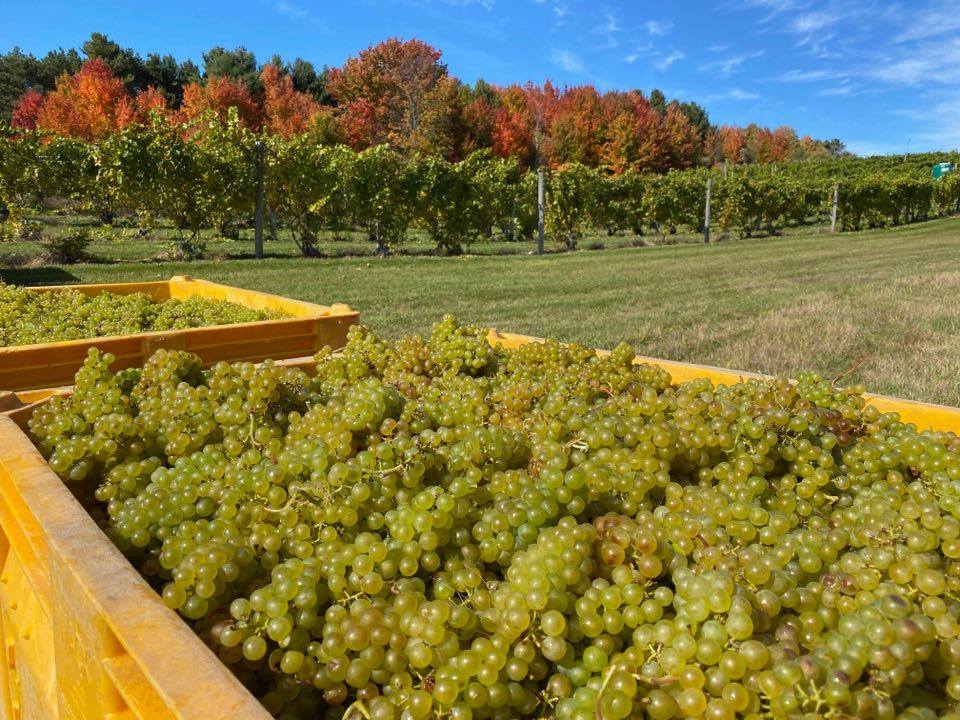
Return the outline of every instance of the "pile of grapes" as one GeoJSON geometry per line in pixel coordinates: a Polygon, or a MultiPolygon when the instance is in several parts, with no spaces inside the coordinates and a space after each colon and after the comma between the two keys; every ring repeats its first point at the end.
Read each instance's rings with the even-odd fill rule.
{"type": "Polygon", "coordinates": [[[29,426],[39,448],[122,551],[271,712],[281,718],[344,718],[351,720],[583,719],[960,718],[960,439],[949,433],[923,432],[865,404],[858,389],[838,389],[814,375],[717,387],[705,380],[674,386],[663,369],[635,364],[625,345],[603,358],[584,348],[549,342],[509,350],[488,347],[483,331],[445,318],[426,339],[381,340],[365,328],[354,328],[342,354],[320,353],[315,377],[273,364],[219,364],[205,371],[189,353],[160,351],[140,370],[109,371],[111,357],[91,351],[70,398],[52,400],[36,412],[29,426]]]}
{"type": "Polygon", "coordinates": [[[158,301],[143,293],[121,295],[105,292],[91,297],[70,288],[51,292],[36,292],[0,282],[0,347],[50,342],[258,321],[281,317],[277,313],[254,310],[234,303],[194,296],[184,300],[173,299],[158,301]]]}

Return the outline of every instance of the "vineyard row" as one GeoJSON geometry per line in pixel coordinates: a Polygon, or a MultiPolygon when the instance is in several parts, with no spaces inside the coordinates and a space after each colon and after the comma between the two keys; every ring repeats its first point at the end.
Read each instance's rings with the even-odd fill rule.
{"type": "MultiPolygon", "coordinates": [[[[442,251],[456,253],[472,241],[498,234],[513,240],[533,238],[539,230],[537,172],[525,172],[513,161],[478,151],[457,164],[433,157],[406,159],[384,145],[358,152],[347,147],[323,145],[308,136],[260,138],[235,122],[213,123],[189,139],[168,124],[133,125],[96,143],[30,132],[0,141],[0,237],[15,238],[24,233],[23,211],[49,197],[64,198],[108,220],[120,211],[135,213],[145,227],[163,217],[179,230],[180,250],[187,256],[202,253],[201,231],[210,227],[222,231],[249,222],[255,211],[259,173],[272,228],[288,227],[304,255],[314,254],[321,231],[361,228],[384,254],[405,240],[409,228],[423,229],[442,251]]],[[[708,178],[711,186],[711,221],[720,235],[775,231],[786,225],[829,221],[836,197],[835,221],[838,231],[901,224],[955,212],[960,208],[960,173],[932,180],[929,155],[901,158],[852,158],[762,166],[738,166],[694,169],[657,175],[628,172],[617,175],[573,163],[546,175],[543,216],[547,237],[572,249],[585,230],[653,232],[663,236],[678,229],[703,230],[708,178]]]]}

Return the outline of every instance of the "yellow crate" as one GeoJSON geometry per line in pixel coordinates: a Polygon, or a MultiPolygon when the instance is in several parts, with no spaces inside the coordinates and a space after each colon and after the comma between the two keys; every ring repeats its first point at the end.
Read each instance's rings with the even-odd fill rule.
{"type": "Polygon", "coordinates": [[[109,718],[116,720],[269,720],[269,715],[185,623],[181,623],[100,530],[16,424],[25,422],[33,405],[0,417],[0,649],[0,716],[7,719],[71,720],[109,718]]]}
{"type": "MultiPolygon", "coordinates": [[[[867,394],[868,402],[882,412],[897,412],[904,421],[915,424],[921,430],[934,429],[953,432],[960,435],[960,408],[908,400],[889,396],[867,394]]],[[[715,384],[729,385],[750,378],[770,378],[761,374],[643,356],[637,356],[633,362],[659,366],[668,372],[676,384],[700,378],[708,378],[715,384]]],[[[544,342],[541,338],[492,330],[487,339],[491,345],[501,344],[508,349],[532,342],[544,342]]],[[[597,350],[598,354],[609,354],[607,350],[597,350]]]]}
{"type": "MultiPolygon", "coordinates": [[[[0,412],[0,645],[5,650],[0,668],[0,716],[13,720],[30,719],[71,720],[108,717],[117,720],[269,720],[269,715],[179,617],[169,610],[102,532],[36,450],[24,432],[32,411],[53,394],[66,394],[70,388],[51,390],[12,394],[6,412],[0,412]]],[[[960,409],[877,396],[870,401],[883,411],[895,411],[918,426],[960,432],[960,409]]],[[[649,358],[636,359],[666,368],[677,382],[703,377],[727,385],[756,374],[649,358]]],[[[510,347],[540,340],[534,337],[492,331],[487,340],[510,347]]],[[[298,357],[283,363],[312,370],[312,359],[298,357]]]]}
{"type": "Polygon", "coordinates": [[[236,361],[259,361],[267,358],[282,359],[311,355],[324,346],[343,347],[348,329],[358,321],[359,314],[343,303],[324,306],[255,291],[246,290],[183,276],[174,276],[169,280],[152,282],[34,287],[28,289],[39,292],[58,292],[69,288],[91,296],[106,292],[117,294],[145,293],[157,300],[182,299],[194,296],[232,302],[252,309],[278,311],[289,316],[282,319],[19,346],[0,347],[0,391],[46,388],[71,384],[89,349],[95,347],[114,354],[118,361],[112,366],[117,369],[142,365],[158,348],[187,350],[196,354],[208,365],[221,360],[236,361]]]}

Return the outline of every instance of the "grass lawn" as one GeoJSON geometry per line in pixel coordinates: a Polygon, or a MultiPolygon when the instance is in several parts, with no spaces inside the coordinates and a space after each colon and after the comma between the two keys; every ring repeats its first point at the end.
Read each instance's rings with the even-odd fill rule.
{"type": "Polygon", "coordinates": [[[24,284],[142,280],[183,274],[323,303],[345,302],[360,310],[365,323],[386,334],[423,332],[443,313],[502,329],[609,347],[626,340],[642,354],[762,372],[792,375],[808,367],[832,377],[845,372],[844,383],[863,382],[871,391],[960,406],[960,219],[947,219],[899,228],[831,236],[809,232],[771,238],[726,241],[708,246],[691,244],[547,255],[309,259],[274,257],[261,261],[241,259],[187,263],[116,263],[34,268],[0,268],[0,280],[24,284]]]}

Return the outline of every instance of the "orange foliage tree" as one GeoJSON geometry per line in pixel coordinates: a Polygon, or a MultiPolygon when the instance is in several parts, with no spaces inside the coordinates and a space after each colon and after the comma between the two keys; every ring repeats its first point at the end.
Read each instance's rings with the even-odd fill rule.
{"type": "Polygon", "coordinates": [[[93,59],[85,62],[74,76],[64,74],[56,81],[56,89],[45,98],[37,114],[36,127],[91,141],[120,129],[134,120],[136,115],[135,103],[128,93],[123,82],[113,74],[108,65],[100,59],[93,59]]]}
{"type": "Polygon", "coordinates": [[[264,128],[284,137],[305,132],[311,128],[314,118],[320,111],[320,104],[308,94],[295,90],[291,75],[282,73],[279,67],[271,62],[261,70],[260,79],[264,88],[263,115],[264,128]]]}
{"type": "Polygon", "coordinates": [[[241,80],[224,77],[212,76],[202,83],[191,83],[185,87],[179,117],[182,122],[189,122],[202,117],[209,111],[222,121],[226,121],[230,107],[236,107],[242,123],[250,129],[258,130],[262,123],[262,116],[260,107],[247,88],[241,80]]]}
{"type": "Polygon", "coordinates": [[[746,140],[746,136],[743,129],[735,126],[725,125],[718,130],[718,136],[723,158],[733,164],[744,162],[744,152],[746,140]]]}
{"type": "Polygon", "coordinates": [[[642,172],[657,172],[666,168],[668,156],[664,141],[660,115],[643,95],[635,90],[627,93],[610,92],[604,98],[606,117],[606,137],[600,151],[600,161],[617,173],[632,170],[642,172]]]}
{"type": "Polygon", "coordinates": [[[420,40],[389,39],[365,50],[330,72],[328,90],[342,108],[344,132],[355,148],[385,142],[406,155],[421,152],[446,156],[453,152],[453,127],[457,109],[457,81],[451,78],[445,65],[440,62],[441,52],[420,40]]]}
{"type": "Polygon", "coordinates": [[[699,162],[702,152],[702,144],[700,136],[696,128],[682,111],[678,103],[672,102],[668,105],[663,117],[663,134],[671,168],[690,168],[699,162]]]}

